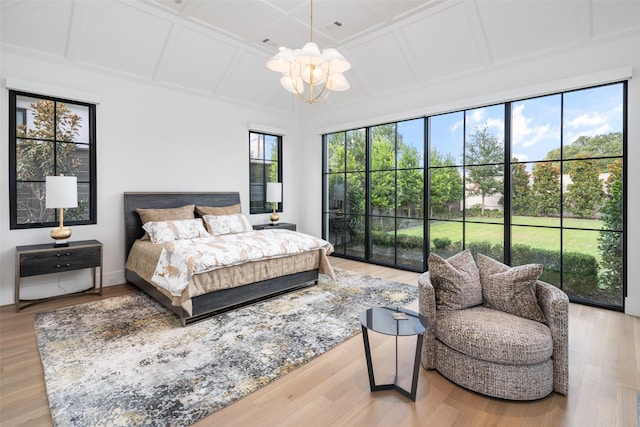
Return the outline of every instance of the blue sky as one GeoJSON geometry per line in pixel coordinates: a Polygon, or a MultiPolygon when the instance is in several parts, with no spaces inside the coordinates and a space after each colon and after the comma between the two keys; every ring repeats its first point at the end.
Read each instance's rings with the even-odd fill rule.
{"type": "MultiPolygon", "coordinates": [[[[559,94],[513,102],[512,107],[512,155],[523,161],[534,161],[543,159],[549,151],[560,146],[561,132],[564,131],[564,144],[570,143],[580,136],[591,136],[622,131],[622,84],[618,84],[564,93],[564,100],[559,94]],[[564,129],[561,130],[561,113],[564,108],[564,129]]],[[[461,111],[432,117],[430,129],[432,146],[442,153],[449,153],[455,156],[457,162],[462,163],[461,157],[465,116],[461,111]]],[[[503,141],[504,127],[504,110],[502,105],[471,109],[466,112],[466,133],[471,135],[477,126],[486,125],[489,131],[503,141]]]]}

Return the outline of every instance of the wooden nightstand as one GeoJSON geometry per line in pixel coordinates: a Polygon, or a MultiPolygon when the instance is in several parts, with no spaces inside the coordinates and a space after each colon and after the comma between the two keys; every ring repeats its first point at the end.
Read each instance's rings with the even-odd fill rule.
{"type": "Polygon", "coordinates": [[[53,243],[23,246],[16,246],[15,284],[15,300],[16,312],[25,307],[39,302],[71,296],[94,294],[102,295],[103,276],[102,259],[102,243],[96,240],[70,242],[67,247],[54,247],[53,243]],[[93,284],[92,288],[72,293],[37,299],[25,300],[20,300],[20,278],[82,269],[92,268],[93,284]],[[96,282],[96,270],[100,267],[99,286],[96,282]],[[21,305],[22,301],[27,303],[21,305]]]}
{"type": "Polygon", "coordinates": [[[274,225],[270,224],[272,223],[266,223],[268,224],[263,224],[253,225],[253,229],[256,230],[278,229],[286,229],[294,231],[296,231],[296,224],[290,223],[277,223],[274,225]]]}

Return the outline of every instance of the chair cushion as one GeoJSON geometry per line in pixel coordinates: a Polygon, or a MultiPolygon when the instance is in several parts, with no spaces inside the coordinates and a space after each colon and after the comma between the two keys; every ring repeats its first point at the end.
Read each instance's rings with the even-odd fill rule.
{"type": "Polygon", "coordinates": [[[478,254],[478,264],[484,302],[485,306],[540,322],[547,323],[544,315],[537,302],[536,293],[536,286],[537,280],[544,267],[540,264],[530,264],[512,267],[499,262],[482,254],[478,254]]]}
{"type": "Polygon", "coordinates": [[[446,345],[471,357],[491,362],[504,364],[523,365],[538,364],[552,357],[553,345],[550,329],[545,324],[482,306],[478,306],[463,310],[449,311],[445,310],[437,312],[436,328],[436,338],[446,345]]]}
{"type": "Polygon", "coordinates": [[[445,260],[445,259],[431,252],[428,259],[428,267],[431,281],[435,290],[436,306],[438,310],[457,310],[482,304],[482,288],[480,280],[479,272],[472,255],[469,250],[465,250],[445,260]]]}

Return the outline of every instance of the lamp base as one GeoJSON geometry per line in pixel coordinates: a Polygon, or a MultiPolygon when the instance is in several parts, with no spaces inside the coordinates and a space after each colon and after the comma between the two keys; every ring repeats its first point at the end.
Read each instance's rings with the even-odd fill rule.
{"type": "Polygon", "coordinates": [[[279,215],[276,213],[272,213],[269,218],[272,223],[272,225],[275,225],[279,220],[279,215]]]}
{"type": "Polygon", "coordinates": [[[50,235],[55,240],[54,247],[64,247],[68,246],[68,239],[72,234],[70,229],[65,227],[58,227],[53,229],[52,228],[50,235]]]}

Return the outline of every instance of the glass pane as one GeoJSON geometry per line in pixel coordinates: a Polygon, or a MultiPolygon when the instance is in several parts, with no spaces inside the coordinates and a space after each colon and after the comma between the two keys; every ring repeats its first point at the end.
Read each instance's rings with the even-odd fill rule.
{"type": "Polygon", "coordinates": [[[351,215],[346,217],[345,228],[345,254],[364,259],[365,225],[365,216],[359,216],[351,215]]]}
{"type": "Polygon", "coordinates": [[[622,299],[621,284],[615,276],[609,281],[605,280],[600,271],[602,256],[598,246],[601,233],[597,231],[573,230],[563,230],[563,288],[569,295],[594,301],[622,306],[622,299]]]}
{"type": "Polygon", "coordinates": [[[470,250],[477,260],[476,253],[481,253],[503,263],[504,231],[503,225],[497,224],[489,224],[466,222],[465,231],[465,248],[470,250]]]}
{"type": "Polygon", "coordinates": [[[16,141],[16,169],[18,181],[44,180],[46,176],[54,175],[54,143],[30,140],[24,140],[20,139],[16,141]]]}
{"type": "Polygon", "coordinates": [[[621,159],[615,159],[608,167],[608,172],[604,184],[604,198],[603,205],[600,210],[602,223],[603,228],[607,230],[619,231],[623,231],[623,202],[624,198],[623,179],[623,168],[621,159]]]}
{"type": "Polygon", "coordinates": [[[396,168],[395,157],[395,124],[388,124],[371,128],[371,170],[377,171],[382,170],[392,170],[396,168]]]}
{"type": "Polygon", "coordinates": [[[264,135],[265,147],[265,159],[269,160],[273,162],[278,162],[278,137],[271,135],[264,135]]]}
{"type": "Polygon", "coordinates": [[[366,171],[366,134],[365,129],[359,129],[357,130],[353,130],[346,133],[346,151],[347,171],[366,171]]]}
{"type": "Polygon", "coordinates": [[[398,140],[397,145],[397,164],[399,169],[420,168],[424,167],[424,119],[417,119],[397,123],[398,140]]]}
{"type": "Polygon", "coordinates": [[[327,231],[325,239],[334,245],[335,254],[345,254],[346,240],[345,234],[346,226],[346,218],[343,214],[331,213],[327,213],[325,216],[327,231]]]}
{"type": "Polygon", "coordinates": [[[327,147],[327,164],[328,172],[341,172],[345,170],[345,143],[344,141],[345,135],[344,132],[326,135],[327,147]]]}
{"type": "Polygon", "coordinates": [[[452,165],[463,165],[464,123],[464,112],[456,112],[447,114],[430,117],[428,126],[429,130],[430,166],[438,166],[437,159],[446,159],[452,165]]]}
{"type": "Polygon", "coordinates": [[[371,187],[370,192],[372,214],[377,215],[394,215],[395,207],[396,188],[395,181],[395,171],[385,171],[383,172],[370,172],[371,187]]]}
{"type": "Polygon", "coordinates": [[[17,182],[17,224],[40,223],[52,222],[55,221],[55,209],[46,209],[45,186],[44,182],[31,183],[21,182],[17,182]]]}
{"type": "Polygon", "coordinates": [[[504,162],[504,105],[500,104],[495,106],[485,107],[467,111],[465,115],[466,125],[465,157],[467,165],[498,164],[504,162]]]}
{"type": "MultiPolygon", "coordinates": [[[[16,107],[26,109],[26,127],[24,133],[27,138],[53,140],[54,136],[54,102],[30,97],[16,96],[16,107]]],[[[19,135],[23,133],[19,131],[19,135]]]]}
{"type": "Polygon", "coordinates": [[[480,166],[472,166],[466,168],[466,185],[465,212],[468,219],[480,220],[490,222],[502,222],[504,215],[504,199],[503,195],[504,189],[503,181],[504,169],[503,165],[484,165],[480,166]]]}
{"type": "MultiPolygon", "coordinates": [[[[263,185],[265,178],[265,166],[262,161],[252,160],[250,163],[250,184],[258,184],[263,185]]],[[[253,195],[252,198],[253,200],[253,195]]]]}
{"type": "Polygon", "coordinates": [[[452,167],[445,167],[443,168],[431,168],[429,178],[430,182],[429,187],[429,206],[430,210],[429,215],[430,218],[446,219],[462,218],[462,203],[464,195],[464,186],[462,168],[452,167]]]}
{"type": "Polygon", "coordinates": [[[345,201],[347,205],[345,209],[346,212],[352,215],[364,215],[365,211],[365,172],[356,172],[354,173],[349,173],[345,174],[347,183],[346,190],[346,199],[345,201]]]}
{"type": "Polygon", "coordinates": [[[456,254],[462,250],[463,246],[463,225],[461,222],[453,221],[429,221],[429,229],[430,251],[444,258],[447,258],[456,254]]]}
{"type": "Polygon", "coordinates": [[[417,169],[413,170],[399,170],[397,173],[397,202],[398,204],[396,216],[401,216],[415,218],[423,218],[424,190],[424,178],[422,169],[417,169]]]}
{"type": "Polygon", "coordinates": [[[424,233],[424,223],[422,220],[408,219],[397,219],[397,263],[406,266],[416,267],[423,270],[424,244],[423,231],[424,233]]]}
{"type": "Polygon", "coordinates": [[[623,126],[623,84],[618,84],[575,91],[564,94],[563,101],[563,159],[572,159],[584,157],[622,156],[623,152],[622,136],[623,126]]]}
{"type": "Polygon", "coordinates": [[[261,134],[250,132],[250,159],[259,159],[261,160],[265,158],[263,138],[261,134]]]}
{"type": "Polygon", "coordinates": [[[345,179],[344,174],[340,173],[341,174],[327,174],[327,179],[328,199],[327,208],[329,212],[335,212],[336,214],[340,214],[344,213],[345,202],[345,179]]]}
{"type": "Polygon", "coordinates": [[[511,200],[512,222],[518,224],[529,224],[523,217],[534,216],[532,209],[533,198],[532,189],[532,176],[528,170],[532,168],[532,164],[519,163],[511,164],[511,200]]]}
{"type": "MultiPolygon", "coordinates": [[[[595,159],[588,160],[568,161],[564,163],[563,188],[563,216],[566,218],[583,219],[585,223],[577,226],[585,228],[601,228],[601,223],[596,219],[600,217],[600,210],[604,202],[604,182],[606,179],[606,174],[602,173],[595,159]]],[[[565,222],[564,226],[570,226],[565,222]]]]}
{"type": "Polygon", "coordinates": [[[623,232],[606,232],[600,231],[598,238],[599,260],[599,287],[604,295],[604,301],[615,305],[622,306],[623,272],[623,232]]]}
{"type": "Polygon", "coordinates": [[[393,218],[376,216],[370,216],[371,238],[371,259],[377,261],[389,263],[395,263],[395,219],[393,218]]]}
{"type": "Polygon", "coordinates": [[[78,183],[78,208],[73,208],[65,209],[64,216],[64,221],[86,221],[90,219],[90,185],[87,183],[78,183]]]}
{"type": "Polygon", "coordinates": [[[89,162],[90,150],[89,146],[85,144],[65,143],[57,143],[56,146],[57,169],[56,174],[63,174],[66,176],[76,176],[79,182],[89,182],[90,178],[90,166],[89,162]]]}
{"type": "Polygon", "coordinates": [[[560,288],[561,283],[560,278],[561,267],[560,252],[560,242],[561,234],[560,229],[554,228],[525,227],[521,226],[512,226],[511,230],[512,246],[512,260],[511,265],[515,266],[534,263],[541,263],[544,267],[539,279],[556,286],[560,288]]]}
{"type": "Polygon", "coordinates": [[[533,197],[529,216],[544,217],[548,219],[545,224],[560,226],[560,218],[559,220],[561,202],[560,183],[560,169],[551,162],[540,162],[533,165],[532,176],[533,180],[532,187],[532,191],[533,197]]]}
{"type": "Polygon", "coordinates": [[[89,108],[81,105],[56,102],[57,139],[61,141],[89,143],[89,108]]]}
{"type": "Polygon", "coordinates": [[[250,183],[250,213],[260,213],[267,212],[268,208],[265,202],[265,189],[264,185],[260,180],[256,183],[250,183]]]}
{"type": "Polygon", "coordinates": [[[511,106],[512,111],[511,124],[512,145],[511,149],[512,158],[520,162],[547,160],[559,160],[561,156],[560,150],[561,134],[561,95],[552,95],[544,97],[514,102],[511,106]]]}

